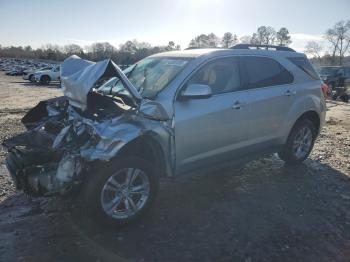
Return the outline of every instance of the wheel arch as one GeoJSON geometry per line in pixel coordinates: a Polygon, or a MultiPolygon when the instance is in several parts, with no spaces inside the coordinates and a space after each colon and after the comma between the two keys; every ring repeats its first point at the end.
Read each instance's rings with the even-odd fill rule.
{"type": "Polygon", "coordinates": [[[143,135],[132,140],[122,147],[115,157],[115,158],[131,156],[134,156],[142,158],[153,164],[157,171],[160,176],[164,176],[167,175],[167,169],[166,165],[167,161],[165,153],[160,143],[156,141],[156,139],[148,135],[143,135]]]}
{"type": "Polygon", "coordinates": [[[298,122],[304,119],[307,119],[311,121],[315,126],[316,130],[316,134],[318,135],[320,131],[321,120],[319,115],[316,111],[312,110],[310,110],[301,114],[295,121],[290,131],[291,133],[291,131],[298,122]]]}

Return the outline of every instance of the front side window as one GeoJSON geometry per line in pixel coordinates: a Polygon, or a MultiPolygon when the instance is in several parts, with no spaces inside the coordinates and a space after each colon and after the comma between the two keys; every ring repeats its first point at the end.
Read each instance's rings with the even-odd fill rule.
{"type": "Polygon", "coordinates": [[[293,76],[279,63],[272,58],[264,57],[247,56],[241,58],[243,62],[245,70],[246,81],[249,89],[280,85],[289,84],[293,82],[293,76]]]}
{"type": "Polygon", "coordinates": [[[191,84],[202,84],[210,86],[212,90],[213,95],[218,94],[236,91],[240,90],[241,84],[239,65],[238,57],[230,57],[228,58],[221,58],[214,61],[210,62],[197,71],[189,80],[186,85],[187,86],[191,84]]]}

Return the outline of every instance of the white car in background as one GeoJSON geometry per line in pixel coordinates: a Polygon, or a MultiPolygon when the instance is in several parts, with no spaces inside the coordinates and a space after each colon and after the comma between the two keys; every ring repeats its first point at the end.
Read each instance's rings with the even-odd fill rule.
{"type": "Polygon", "coordinates": [[[47,66],[39,69],[35,69],[25,70],[24,72],[23,79],[25,80],[29,80],[31,82],[35,82],[35,79],[34,74],[38,71],[42,71],[51,70],[52,68],[52,66],[47,66]]]}
{"type": "Polygon", "coordinates": [[[36,82],[40,82],[42,84],[48,84],[52,81],[60,81],[60,67],[58,64],[57,66],[53,66],[50,70],[44,70],[36,71],[34,74],[34,78],[36,82]]]}

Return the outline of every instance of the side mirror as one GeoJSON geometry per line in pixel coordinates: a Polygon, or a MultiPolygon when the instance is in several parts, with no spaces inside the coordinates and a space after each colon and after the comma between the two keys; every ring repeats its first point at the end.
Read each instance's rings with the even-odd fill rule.
{"type": "Polygon", "coordinates": [[[212,91],[210,86],[209,85],[197,84],[190,84],[192,85],[188,85],[184,90],[182,90],[180,97],[183,99],[203,99],[208,98],[212,96],[212,91]]]}

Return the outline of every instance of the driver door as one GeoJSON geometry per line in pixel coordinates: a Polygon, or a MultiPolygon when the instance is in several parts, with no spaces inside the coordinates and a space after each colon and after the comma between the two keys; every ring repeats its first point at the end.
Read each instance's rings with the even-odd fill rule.
{"type": "Polygon", "coordinates": [[[192,84],[200,84],[209,85],[212,90],[212,96],[203,99],[195,98],[181,98],[181,94],[175,102],[175,137],[176,159],[176,168],[177,172],[183,172],[201,166],[225,160],[230,159],[235,150],[240,149],[246,146],[248,140],[249,120],[249,103],[248,92],[242,90],[241,75],[238,57],[226,57],[217,59],[207,63],[193,74],[182,88],[185,88],[192,84]]]}

